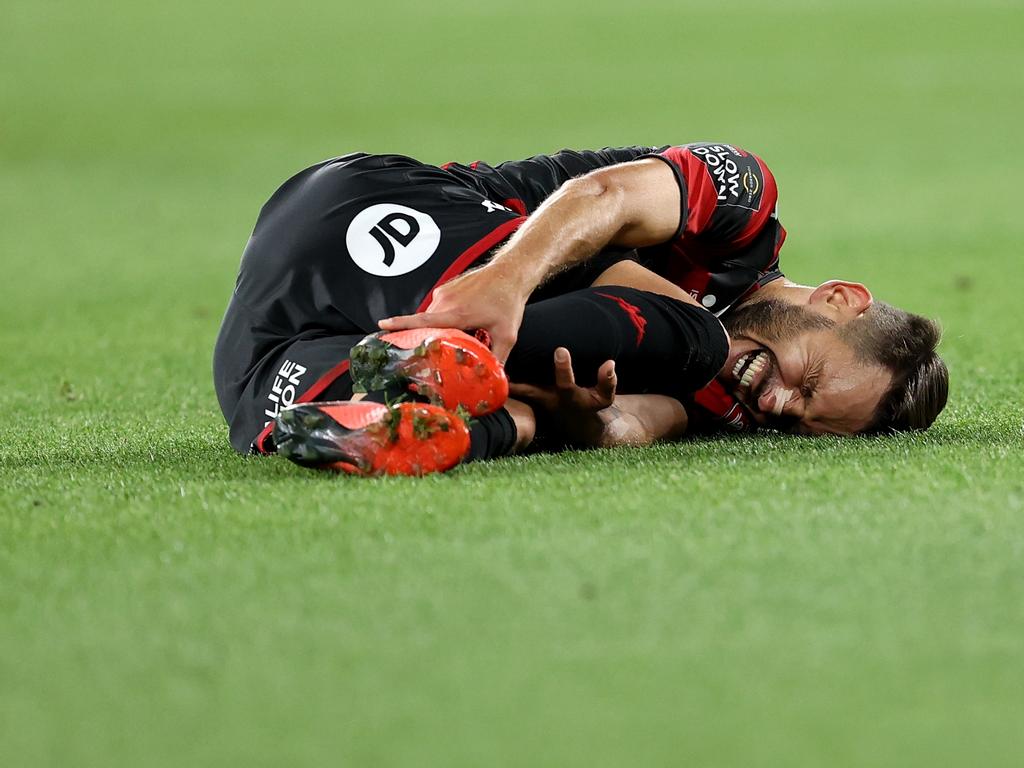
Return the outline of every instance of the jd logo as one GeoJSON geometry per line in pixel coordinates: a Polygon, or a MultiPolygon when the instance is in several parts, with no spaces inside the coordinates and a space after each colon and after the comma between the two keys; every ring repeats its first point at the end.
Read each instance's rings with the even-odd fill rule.
{"type": "Polygon", "coordinates": [[[383,277],[399,276],[411,272],[427,261],[436,250],[440,241],[440,231],[432,217],[427,214],[408,207],[395,204],[385,203],[368,207],[355,216],[348,228],[346,235],[347,250],[354,263],[367,273],[383,277]]]}
{"type": "Polygon", "coordinates": [[[394,212],[386,216],[371,229],[370,234],[378,241],[385,253],[384,263],[388,268],[392,267],[395,257],[395,250],[391,243],[395,241],[403,248],[410,245],[420,231],[420,225],[414,217],[404,213],[394,212]],[[406,230],[404,233],[395,225],[400,222],[406,230]]]}

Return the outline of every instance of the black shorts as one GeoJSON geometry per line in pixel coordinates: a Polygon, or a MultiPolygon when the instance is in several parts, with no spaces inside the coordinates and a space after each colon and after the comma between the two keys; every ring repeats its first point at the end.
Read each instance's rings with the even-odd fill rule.
{"type": "Polygon", "coordinates": [[[354,154],[322,162],[290,178],[263,207],[242,258],[238,279],[217,340],[213,363],[215,389],[236,450],[265,452],[270,422],[282,407],[315,399],[346,399],[352,394],[347,372],[349,350],[383,318],[423,310],[434,288],[479,262],[525,221],[525,217],[489,200],[446,171],[403,156],[354,154]]]}
{"type": "MultiPolygon", "coordinates": [[[[279,410],[299,401],[348,399],[352,393],[348,364],[349,350],[385,318],[424,310],[436,286],[487,260],[527,217],[487,198],[483,192],[445,170],[400,155],[370,155],[358,153],[329,160],[305,170],[288,180],[263,207],[242,258],[238,279],[217,340],[213,361],[215,389],[237,451],[268,453],[270,425],[279,410]]],[[[531,296],[531,303],[584,288],[613,263],[636,256],[633,251],[609,250],[549,281],[531,296]]]]}

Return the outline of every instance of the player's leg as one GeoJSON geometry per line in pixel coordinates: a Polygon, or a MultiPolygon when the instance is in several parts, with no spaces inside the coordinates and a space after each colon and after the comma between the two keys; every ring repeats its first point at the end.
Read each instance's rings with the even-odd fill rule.
{"type": "Polygon", "coordinates": [[[351,367],[352,349],[365,339],[358,334],[330,336],[311,334],[283,341],[254,366],[244,364],[251,347],[244,322],[235,322],[230,310],[215,355],[215,379],[222,406],[229,421],[232,443],[239,452],[278,453],[302,464],[367,474],[440,472],[461,461],[507,455],[533,438],[533,411],[519,402],[504,404],[508,385],[499,363],[482,344],[458,331],[443,331],[414,345],[402,337],[394,347],[411,364],[410,377],[395,376],[387,382],[356,376],[363,389],[370,389],[361,402],[349,402],[355,390],[351,367]],[[453,410],[466,413],[485,398],[492,398],[488,416],[468,421],[453,410]],[[420,387],[424,382],[432,384],[436,405],[408,389],[420,387]],[[431,340],[441,340],[441,354],[408,357],[419,349],[429,351],[431,340]]]}
{"type": "Polygon", "coordinates": [[[254,333],[243,318],[236,322],[234,308],[229,308],[214,355],[214,378],[222,409],[228,423],[231,444],[238,452],[266,454],[274,452],[272,433],[274,419],[286,408],[300,402],[319,400],[344,401],[352,397],[352,383],[348,374],[349,350],[362,339],[362,334],[327,335],[313,332],[271,343],[261,339],[253,342],[254,333]]]}
{"type": "Polygon", "coordinates": [[[576,291],[527,306],[516,344],[506,362],[506,372],[512,381],[544,386],[553,383],[553,353],[559,346],[570,349],[579,384],[592,386],[598,368],[607,360],[615,360],[620,392],[662,394],[677,397],[696,391],[717,375],[728,357],[728,338],[720,322],[706,310],[672,298],[636,289],[614,286],[603,286],[576,291]]]}
{"type": "MultiPolygon", "coordinates": [[[[542,386],[553,382],[553,351],[562,345],[571,351],[581,386],[591,385],[600,365],[609,359],[616,360],[620,393],[662,394],[680,398],[701,388],[719,372],[728,355],[728,338],[719,321],[706,310],[666,296],[627,287],[609,286],[578,290],[527,306],[518,340],[505,366],[514,381],[542,386]]],[[[376,390],[406,383],[419,392],[435,396],[433,401],[454,409],[460,402],[476,417],[488,410],[488,404],[504,398],[504,377],[501,377],[501,395],[495,394],[496,386],[479,386],[493,378],[495,361],[482,344],[460,332],[431,329],[396,333],[380,332],[368,337],[353,349],[353,370],[358,388],[376,390]],[[429,353],[434,343],[439,345],[438,355],[429,353]],[[450,344],[447,357],[443,345],[450,344]]],[[[515,409],[503,409],[474,423],[473,457],[490,458],[523,449],[533,428],[515,424],[515,409]]]]}
{"type": "Polygon", "coordinates": [[[371,399],[361,402],[350,402],[353,391],[349,358],[351,348],[361,341],[362,335],[310,336],[288,340],[271,351],[246,377],[243,387],[234,390],[229,379],[232,367],[230,338],[219,343],[214,367],[219,396],[229,420],[232,443],[239,451],[249,450],[259,453],[278,453],[298,463],[360,474],[420,474],[447,469],[462,460],[470,448],[470,435],[466,423],[454,413],[428,403],[408,402],[392,405],[371,399]]]}
{"type": "Polygon", "coordinates": [[[434,287],[482,258],[520,224],[524,217],[488,203],[478,191],[465,186],[449,173],[406,157],[356,154],[330,160],[302,171],[283,185],[263,208],[245,251],[235,292],[217,343],[215,372],[218,394],[235,449],[268,452],[273,448],[270,422],[280,402],[349,398],[352,382],[346,375],[350,346],[376,328],[377,317],[415,311],[427,302],[434,287]],[[281,350],[294,342],[315,339],[329,354],[307,357],[301,343],[287,357],[281,350]],[[276,381],[287,395],[272,391],[276,381]]]}
{"type": "MultiPolygon", "coordinates": [[[[553,381],[553,351],[561,345],[571,350],[581,385],[589,385],[603,361],[616,360],[620,392],[666,394],[678,398],[697,390],[718,373],[728,354],[728,339],[719,321],[704,309],[662,295],[625,287],[603,287],[584,289],[528,305],[517,343],[507,362],[508,373],[515,381],[543,386],[553,381]]],[[[458,402],[484,406],[473,415],[479,415],[495,397],[485,388],[467,398],[476,377],[492,370],[483,362],[492,357],[480,343],[457,331],[429,329],[397,333],[380,332],[369,336],[352,350],[353,372],[358,388],[374,390],[411,384],[412,390],[433,395],[435,400],[453,409],[458,402]],[[449,362],[462,356],[462,365],[446,365],[444,354],[430,355],[430,344],[451,342],[449,362]],[[436,397],[445,384],[451,384],[450,397],[436,397]],[[459,381],[464,373],[468,381],[459,381]]],[[[523,449],[532,438],[535,428],[532,412],[527,411],[528,424],[516,424],[517,409],[510,406],[473,423],[472,458],[492,458],[523,449]]]]}

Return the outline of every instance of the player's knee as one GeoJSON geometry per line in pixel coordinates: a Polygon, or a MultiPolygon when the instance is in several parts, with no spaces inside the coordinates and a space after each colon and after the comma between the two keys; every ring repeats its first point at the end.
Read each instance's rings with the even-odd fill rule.
{"type": "Polygon", "coordinates": [[[640,373],[646,386],[693,392],[708,383],[724,367],[730,346],[728,336],[720,321],[709,311],[684,301],[635,288],[609,286],[590,289],[595,300],[604,302],[607,309],[616,314],[625,333],[631,325],[635,347],[630,354],[638,370],[631,372],[620,367],[620,374],[640,373]]]}

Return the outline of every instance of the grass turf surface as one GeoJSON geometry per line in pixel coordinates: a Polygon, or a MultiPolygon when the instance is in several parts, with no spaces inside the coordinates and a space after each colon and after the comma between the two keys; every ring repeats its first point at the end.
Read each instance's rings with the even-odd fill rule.
{"type": "Polygon", "coordinates": [[[1024,515],[1019,247],[1024,232],[1015,195],[1024,167],[1011,132],[1022,116],[1024,12],[1014,3],[907,3],[641,4],[368,4],[43,4],[2,0],[0,83],[4,109],[0,158],[0,244],[7,286],[0,308],[0,408],[0,757],[5,765],[599,765],[1015,765],[1024,751],[1024,515]],[[950,407],[928,435],[883,439],[724,439],[652,448],[510,459],[421,480],[355,481],[304,472],[281,461],[237,457],[229,450],[209,381],[209,353],[246,236],[263,201],[289,173],[324,157],[352,150],[408,152],[428,161],[502,159],[560,148],[709,139],[738,142],[766,156],[781,186],[786,273],[809,283],[836,276],[863,278],[883,298],[942,318],[953,385],[950,407]]]}

